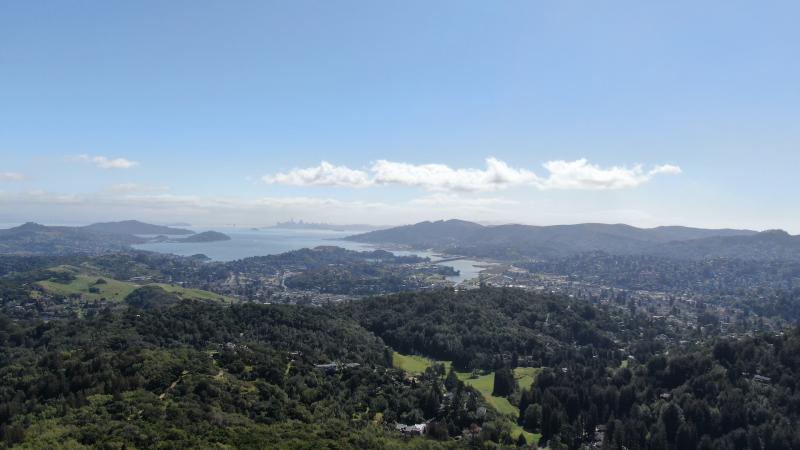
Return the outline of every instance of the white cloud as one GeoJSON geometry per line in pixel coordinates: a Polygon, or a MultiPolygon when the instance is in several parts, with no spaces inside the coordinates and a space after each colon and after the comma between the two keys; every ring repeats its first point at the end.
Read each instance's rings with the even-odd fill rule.
{"type": "Polygon", "coordinates": [[[636,165],[631,168],[615,166],[607,169],[591,164],[585,159],[580,159],[571,162],[562,160],[550,161],[544,164],[545,169],[549,172],[548,178],[544,179],[538,187],[545,189],[574,189],[591,190],[622,189],[636,187],[648,181],[654,176],[660,174],[679,174],[683,171],[678,167],[671,165],[661,165],[645,172],[641,165],[636,165]]]}
{"type": "Polygon", "coordinates": [[[89,162],[100,168],[107,169],[128,169],[136,166],[140,163],[124,158],[109,158],[105,156],[94,156],[86,154],[80,154],[73,159],[85,162],[89,162]]]}
{"type": "Polygon", "coordinates": [[[24,174],[16,172],[0,172],[0,181],[21,181],[25,179],[26,178],[24,174]]]}
{"type": "Polygon", "coordinates": [[[272,184],[278,184],[302,186],[312,185],[333,186],[366,187],[372,184],[368,174],[364,171],[351,169],[344,166],[335,166],[323,160],[319,166],[302,169],[295,169],[285,173],[279,173],[272,176],[264,176],[262,179],[266,182],[272,184]]]}
{"type": "Polygon", "coordinates": [[[682,170],[679,166],[667,164],[657,166],[649,172],[651,175],[662,174],[669,174],[674,175],[681,174],[682,170]]]}
{"type": "Polygon", "coordinates": [[[681,168],[673,165],[659,165],[646,172],[640,164],[632,167],[617,166],[602,168],[583,159],[572,161],[557,160],[546,162],[543,166],[548,173],[546,177],[541,177],[534,172],[523,168],[513,168],[503,161],[491,157],[486,159],[486,167],[482,169],[455,169],[443,164],[425,164],[419,165],[378,159],[367,171],[352,169],[345,166],[335,166],[323,160],[319,166],[294,170],[262,177],[266,183],[300,186],[320,185],[331,186],[364,187],[379,185],[398,185],[418,187],[433,191],[462,191],[466,192],[493,191],[515,186],[530,186],[540,189],[605,190],[630,188],[638,186],[661,174],[681,174],[681,168]]]}
{"type": "Polygon", "coordinates": [[[371,168],[374,175],[373,181],[377,184],[396,184],[421,187],[432,190],[455,191],[490,191],[513,185],[535,184],[538,180],[537,174],[524,169],[516,169],[512,168],[502,161],[489,157],[486,161],[486,169],[454,169],[444,164],[429,164],[417,165],[381,160],[377,161],[371,168]]]}

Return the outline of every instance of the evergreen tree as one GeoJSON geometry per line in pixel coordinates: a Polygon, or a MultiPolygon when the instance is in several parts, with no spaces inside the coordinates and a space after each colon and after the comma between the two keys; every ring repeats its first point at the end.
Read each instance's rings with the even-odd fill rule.
{"type": "Polygon", "coordinates": [[[458,385],[459,381],[456,373],[453,367],[451,366],[448,372],[444,382],[445,388],[449,391],[455,390],[458,385]]]}
{"type": "Polygon", "coordinates": [[[516,390],[516,381],[512,370],[507,367],[503,367],[495,372],[494,382],[492,395],[503,397],[510,395],[516,390]]]}
{"type": "Polygon", "coordinates": [[[667,438],[669,442],[674,442],[677,431],[681,424],[682,420],[682,413],[679,407],[673,403],[671,401],[664,409],[661,414],[661,418],[667,438]]]}
{"type": "Polygon", "coordinates": [[[696,448],[697,444],[697,431],[694,425],[690,422],[685,422],[679,426],[676,433],[675,443],[677,448],[691,450],[696,448]]]}
{"type": "Polygon", "coordinates": [[[524,428],[530,431],[536,431],[540,427],[541,419],[542,414],[540,405],[536,404],[530,404],[525,410],[523,415],[524,419],[523,423],[524,428]]]}

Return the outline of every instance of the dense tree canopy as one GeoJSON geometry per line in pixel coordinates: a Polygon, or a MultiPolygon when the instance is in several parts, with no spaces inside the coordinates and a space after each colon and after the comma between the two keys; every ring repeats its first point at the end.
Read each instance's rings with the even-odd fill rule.
{"type": "MultiPolygon", "coordinates": [[[[692,323],[650,317],[624,303],[599,303],[557,295],[500,288],[403,293],[314,307],[238,303],[231,305],[184,299],[156,285],[140,286],[120,301],[83,309],[63,320],[52,320],[41,308],[42,293],[36,282],[70,283],[75,276],[52,263],[88,265],[102,273],[88,279],[95,288],[133,277],[181,279],[191,284],[228,278],[230,267],[194,259],[135,253],[95,257],[65,256],[54,259],[0,257],[0,380],[0,435],[4,444],[43,448],[63,447],[210,448],[223,445],[239,448],[289,447],[339,448],[464,447],[513,447],[531,435],[512,434],[512,426],[537,434],[549,448],[668,449],[727,449],[778,450],[800,448],[796,431],[800,417],[800,331],[729,337],[700,333],[692,323]],[[392,351],[429,357],[441,361],[416,375],[392,368],[392,351]],[[471,373],[489,380],[489,391],[482,394],[463,381],[471,373]],[[426,437],[409,438],[397,429],[424,423],[426,437]],[[536,381],[518,382],[519,367],[537,367],[536,381]],[[512,410],[501,414],[489,394],[512,410]]],[[[390,258],[382,253],[357,254],[324,248],[271,258],[236,261],[248,272],[298,263],[308,269],[306,280],[314,284],[317,273],[365,286],[371,267],[362,261],[347,261],[352,270],[339,273],[335,261],[365,258],[390,258]],[[350,281],[346,274],[361,273],[350,281]]],[[[790,317],[796,314],[797,292],[788,290],[746,305],[754,311],[790,317]]],[[[721,319],[699,307],[695,309],[699,326],[720,328],[721,319]]]]}
{"type": "Polygon", "coordinates": [[[515,354],[532,366],[551,365],[565,358],[579,358],[600,354],[609,358],[615,357],[611,336],[618,332],[618,326],[605,311],[581,302],[573,302],[563,297],[533,294],[513,289],[482,289],[462,292],[446,291],[431,293],[406,293],[374,299],[367,302],[354,301],[342,307],[347,313],[394,348],[405,353],[420,353],[444,360],[451,360],[458,368],[494,368],[496,357],[505,355],[509,359],[515,354]]]}
{"type": "MultiPolygon", "coordinates": [[[[159,289],[141,288],[129,296],[130,309],[105,310],[94,317],[49,323],[14,321],[0,315],[0,434],[7,445],[22,442],[41,448],[69,445],[152,448],[208,448],[221,443],[239,448],[264,448],[279,443],[288,446],[347,448],[363,446],[379,448],[404,444],[393,423],[437,422],[432,431],[437,439],[450,439],[471,426],[491,423],[496,418],[478,393],[459,381],[444,387],[445,370],[430,370],[410,380],[391,366],[390,352],[379,338],[333,309],[281,306],[237,305],[231,306],[176,299],[159,289]],[[164,298],[175,304],[154,308],[153,303],[164,298]]],[[[503,434],[480,435],[480,440],[498,441],[503,434]]]]}

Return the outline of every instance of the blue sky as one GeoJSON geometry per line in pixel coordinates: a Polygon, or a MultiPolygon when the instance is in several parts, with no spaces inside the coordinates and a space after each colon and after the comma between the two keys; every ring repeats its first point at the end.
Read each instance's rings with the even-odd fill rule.
{"type": "Polygon", "coordinates": [[[293,217],[319,221],[393,224],[453,217],[483,221],[532,223],[625,222],[643,226],[678,224],[715,227],[782,228],[799,233],[800,163],[800,4],[793,2],[602,2],[422,2],[200,2],[42,2],[10,2],[0,7],[0,222],[35,220],[51,224],[130,218],[161,222],[266,225],[293,217]]]}

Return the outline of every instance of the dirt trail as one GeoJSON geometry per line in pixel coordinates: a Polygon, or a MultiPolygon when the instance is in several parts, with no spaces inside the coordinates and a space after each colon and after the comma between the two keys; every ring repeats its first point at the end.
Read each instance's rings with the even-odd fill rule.
{"type": "Polygon", "coordinates": [[[163,393],[159,395],[159,400],[163,400],[168,392],[175,388],[180,381],[189,373],[188,371],[184,370],[181,374],[163,393]]]}

